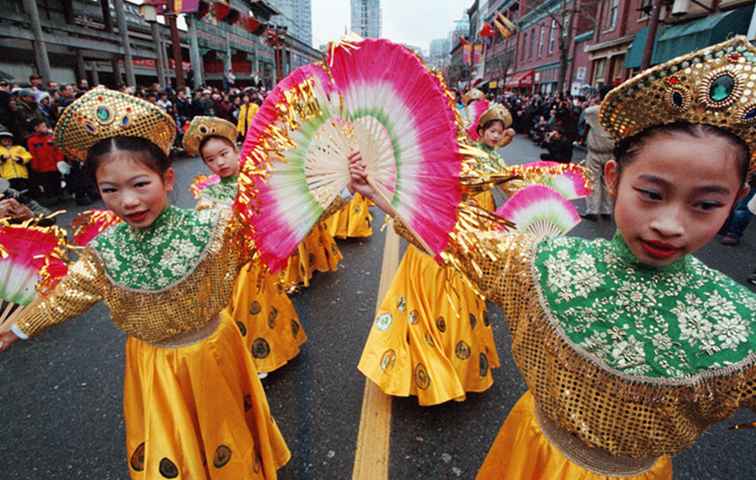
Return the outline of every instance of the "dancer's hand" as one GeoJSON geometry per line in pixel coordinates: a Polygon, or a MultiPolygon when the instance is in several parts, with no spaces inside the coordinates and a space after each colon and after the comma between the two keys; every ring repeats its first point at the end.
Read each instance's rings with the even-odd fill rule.
{"type": "Polygon", "coordinates": [[[13,332],[9,331],[0,333],[0,352],[3,352],[19,339],[13,332]]]}
{"type": "Polygon", "coordinates": [[[378,194],[373,187],[367,180],[367,168],[362,159],[360,152],[356,151],[349,155],[350,184],[347,186],[352,194],[356,192],[371,200],[377,206],[386,213],[393,211],[382,195],[378,194]]]}

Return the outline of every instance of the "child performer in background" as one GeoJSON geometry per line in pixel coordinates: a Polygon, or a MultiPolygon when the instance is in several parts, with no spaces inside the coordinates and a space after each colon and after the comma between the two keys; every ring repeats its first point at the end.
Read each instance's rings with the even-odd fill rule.
{"type": "MultiPolygon", "coordinates": [[[[243,267],[236,282],[228,309],[252,355],[261,379],[299,355],[300,348],[307,338],[296,311],[278,276],[269,273],[258,257],[243,267]]],[[[214,175],[210,178],[202,176],[195,179],[191,189],[198,201],[197,209],[231,206],[237,194],[237,183],[240,166],[239,151],[236,144],[237,130],[231,122],[215,117],[197,116],[192,121],[184,137],[184,149],[191,156],[199,156],[214,175]]]]}

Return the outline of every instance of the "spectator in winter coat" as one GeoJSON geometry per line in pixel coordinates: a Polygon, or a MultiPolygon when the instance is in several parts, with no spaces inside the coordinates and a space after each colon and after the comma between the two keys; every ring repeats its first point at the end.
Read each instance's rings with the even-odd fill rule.
{"type": "Polygon", "coordinates": [[[62,151],[55,145],[53,136],[45,122],[40,120],[35,126],[34,133],[29,137],[27,145],[32,157],[31,164],[31,178],[33,194],[44,203],[52,204],[59,201],[61,193],[61,177],[57,167],[58,162],[65,160],[62,151]]]}
{"type": "Polygon", "coordinates": [[[31,160],[31,156],[27,150],[22,146],[18,145],[13,145],[13,135],[4,126],[0,125],[0,177],[4,178],[9,181],[11,188],[21,191],[25,191],[29,189],[29,177],[27,165],[31,160]]]}
{"type": "Polygon", "coordinates": [[[16,125],[18,132],[20,138],[15,138],[18,143],[25,144],[27,139],[33,132],[33,124],[39,119],[43,118],[35,101],[34,92],[30,89],[22,89],[17,92],[16,111],[16,125]]]}

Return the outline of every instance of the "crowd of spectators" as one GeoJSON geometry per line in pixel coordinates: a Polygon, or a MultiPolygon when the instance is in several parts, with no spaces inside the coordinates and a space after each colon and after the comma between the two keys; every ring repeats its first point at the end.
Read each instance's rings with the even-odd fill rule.
{"type": "MultiPolygon", "coordinates": [[[[85,79],[76,84],[60,84],[52,81],[45,84],[39,75],[31,75],[26,83],[13,83],[0,80],[0,176],[9,182],[15,192],[49,206],[56,205],[67,196],[72,196],[79,205],[89,205],[98,195],[96,188],[84,174],[80,164],[65,158],[54,143],[53,133],[60,114],[71,103],[92,88],[85,79]]],[[[209,86],[194,90],[163,89],[156,83],[148,87],[121,87],[122,91],[144,99],[159,106],[175,119],[177,127],[176,152],[180,154],[183,133],[194,116],[200,115],[221,117],[237,125],[237,131],[242,139],[267,92],[263,87],[231,88],[224,90],[209,86]]]]}

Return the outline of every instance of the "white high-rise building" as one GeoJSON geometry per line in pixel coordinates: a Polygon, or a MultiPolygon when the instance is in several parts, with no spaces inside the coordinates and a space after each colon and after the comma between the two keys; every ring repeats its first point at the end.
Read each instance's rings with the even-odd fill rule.
{"type": "Polygon", "coordinates": [[[268,2],[278,10],[281,14],[272,18],[272,23],[281,26],[285,26],[289,34],[308,45],[312,46],[312,17],[311,0],[268,0],[268,2]]]}
{"type": "Polygon", "coordinates": [[[382,11],[380,5],[380,0],[351,0],[351,30],[364,38],[372,37],[377,38],[381,36],[382,18],[382,11]]]}
{"type": "Polygon", "coordinates": [[[430,44],[429,57],[428,62],[435,68],[441,69],[447,65],[449,60],[451,47],[450,47],[450,38],[433,39],[430,44]]]}

